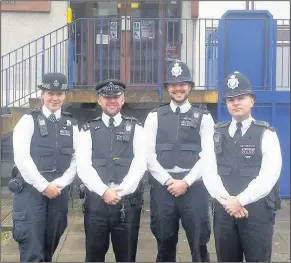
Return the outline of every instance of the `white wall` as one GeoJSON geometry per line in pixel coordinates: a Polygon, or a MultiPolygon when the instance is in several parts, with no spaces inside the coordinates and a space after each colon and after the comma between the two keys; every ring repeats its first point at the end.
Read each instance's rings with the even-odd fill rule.
{"type": "MultiPolygon", "coordinates": [[[[199,1],[199,18],[220,18],[228,10],[246,10],[246,1],[199,1]]],[[[286,1],[255,1],[255,10],[267,10],[272,13],[275,19],[290,19],[290,2],[286,1]]],[[[251,2],[250,5],[251,8],[251,2]]]]}
{"type": "Polygon", "coordinates": [[[44,73],[55,70],[63,73],[67,73],[67,43],[68,31],[66,27],[51,34],[44,37],[44,35],[48,34],[66,25],[67,9],[69,2],[65,1],[51,1],[51,11],[48,13],[27,13],[5,12],[1,12],[1,24],[2,28],[1,33],[1,56],[5,55],[2,59],[2,67],[1,71],[2,83],[1,95],[2,99],[1,104],[5,105],[20,98],[20,105],[28,102],[28,97],[24,97],[36,89],[37,85],[41,84],[43,65],[44,63],[44,73]],[[42,38],[28,46],[27,44],[39,38],[42,38]],[[6,54],[12,51],[9,56],[6,54]],[[44,47],[46,52],[42,52],[44,47]],[[18,48],[17,52],[12,52],[18,48]],[[19,48],[25,46],[24,48],[19,48]]]}

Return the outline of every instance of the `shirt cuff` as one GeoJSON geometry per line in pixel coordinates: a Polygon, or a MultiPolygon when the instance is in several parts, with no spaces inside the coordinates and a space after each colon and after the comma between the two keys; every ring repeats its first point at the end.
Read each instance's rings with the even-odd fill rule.
{"type": "Polygon", "coordinates": [[[57,185],[63,189],[64,188],[67,186],[64,182],[61,177],[57,178],[51,182],[57,185]]]}
{"type": "Polygon", "coordinates": [[[44,179],[39,182],[34,184],[33,186],[41,193],[47,188],[50,183],[45,179],[43,178],[44,179]]]}
{"type": "Polygon", "coordinates": [[[104,184],[102,185],[100,185],[98,190],[97,188],[96,191],[94,188],[94,192],[101,196],[102,197],[107,189],[109,189],[109,187],[104,184]]]}
{"type": "Polygon", "coordinates": [[[188,185],[189,188],[193,183],[191,179],[190,181],[190,178],[186,176],[186,178],[185,176],[182,180],[188,185]]]}
{"type": "Polygon", "coordinates": [[[162,185],[166,185],[167,181],[173,177],[169,175],[165,175],[163,179],[164,180],[160,182],[162,182],[162,185]]]}
{"type": "Polygon", "coordinates": [[[247,197],[247,196],[241,193],[242,194],[240,194],[237,196],[236,197],[238,201],[243,207],[248,204],[252,202],[247,197]]]}

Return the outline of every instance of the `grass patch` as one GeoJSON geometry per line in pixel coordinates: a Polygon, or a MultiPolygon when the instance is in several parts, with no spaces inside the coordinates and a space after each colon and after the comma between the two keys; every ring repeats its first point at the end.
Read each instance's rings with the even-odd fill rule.
{"type": "Polygon", "coordinates": [[[1,232],[1,245],[7,244],[5,243],[10,239],[11,235],[11,232],[9,231],[7,232],[1,232]]]}

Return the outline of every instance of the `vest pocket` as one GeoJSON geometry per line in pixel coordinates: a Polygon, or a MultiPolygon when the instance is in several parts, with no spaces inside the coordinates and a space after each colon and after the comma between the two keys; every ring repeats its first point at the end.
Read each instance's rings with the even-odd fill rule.
{"type": "Polygon", "coordinates": [[[55,153],[53,149],[47,148],[34,148],[36,149],[32,149],[31,154],[34,161],[39,171],[50,171],[54,169],[54,163],[55,159],[53,155],[55,153]]]}
{"type": "Polygon", "coordinates": [[[58,163],[59,164],[58,167],[61,172],[63,172],[69,168],[72,158],[73,153],[74,155],[75,150],[72,148],[61,148],[60,151],[60,157],[58,163]]]}
{"type": "Polygon", "coordinates": [[[201,147],[197,144],[181,144],[180,147],[180,152],[179,152],[177,157],[178,163],[177,163],[181,168],[190,169],[193,167],[196,162],[200,159],[199,154],[200,150],[201,152],[201,147]]]}
{"type": "Polygon", "coordinates": [[[244,176],[248,177],[255,178],[258,176],[260,168],[258,167],[243,167],[245,168],[241,168],[240,171],[240,176],[244,176]]]}
{"type": "Polygon", "coordinates": [[[218,173],[218,175],[221,176],[229,176],[231,173],[232,168],[230,167],[223,166],[219,166],[217,167],[218,173]]]}
{"type": "Polygon", "coordinates": [[[12,234],[14,239],[16,242],[20,242],[28,237],[28,234],[29,226],[26,221],[27,217],[27,215],[26,211],[23,211],[19,212],[12,212],[13,228],[12,234]]]}
{"type": "Polygon", "coordinates": [[[173,157],[173,152],[174,144],[168,144],[164,143],[166,144],[157,144],[156,147],[157,159],[161,165],[165,168],[171,168],[174,160],[173,157]]]}
{"type": "Polygon", "coordinates": [[[95,167],[106,166],[107,164],[107,159],[93,159],[92,161],[92,165],[95,169],[95,167]]]}
{"type": "Polygon", "coordinates": [[[115,181],[117,184],[121,183],[124,178],[127,174],[129,170],[130,164],[131,166],[132,159],[130,158],[122,158],[120,159],[116,159],[113,161],[114,165],[115,177],[115,181]]]}
{"type": "Polygon", "coordinates": [[[173,149],[174,145],[172,144],[157,144],[156,146],[156,150],[159,151],[171,151],[173,149]]]}
{"type": "Polygon", "coordinates": [[[119,165],[125,167],[129,167],[131,165],[132,159],[130,158],[124,158],[126,159],[121,158],[119,159],[117,159],[113,160],[114,164],[119,165]]]}

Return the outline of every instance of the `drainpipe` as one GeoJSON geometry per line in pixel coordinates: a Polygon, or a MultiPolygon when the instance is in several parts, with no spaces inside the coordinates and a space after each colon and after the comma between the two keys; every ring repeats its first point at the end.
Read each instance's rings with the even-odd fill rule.
{"type": "Polygon", "coordinates": [[[255,1],[253,0],[251,2],[251,10],[255,10],[255,1]]]}
{"type": "Polygon", "coordinates": [[[249,0],[246,0],[246,10],[249,10],[249,0]]]}

